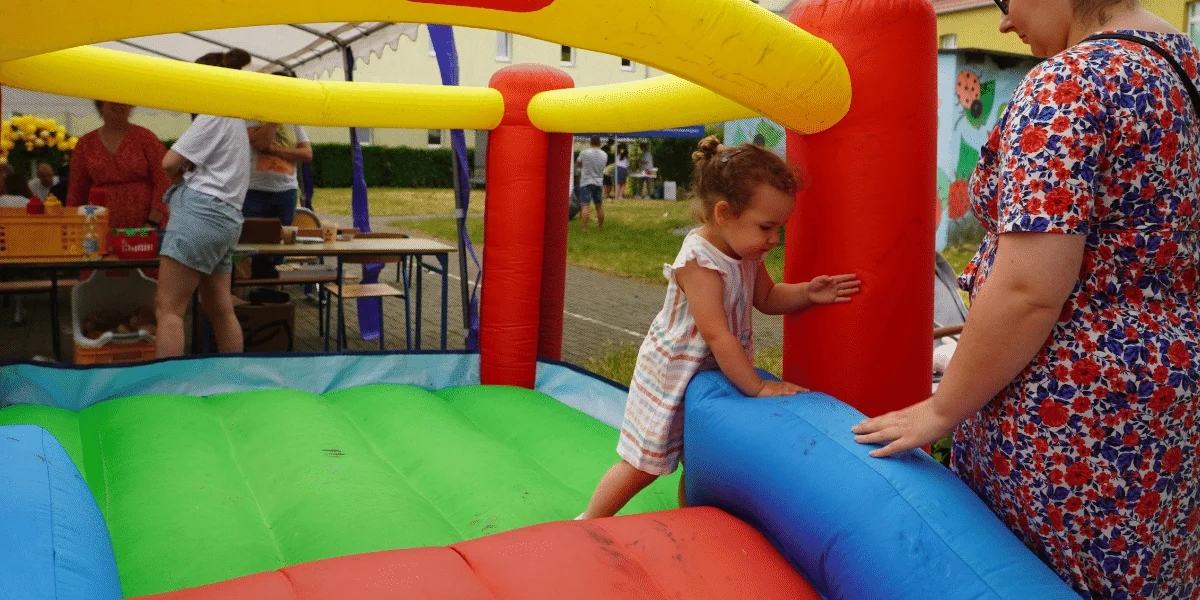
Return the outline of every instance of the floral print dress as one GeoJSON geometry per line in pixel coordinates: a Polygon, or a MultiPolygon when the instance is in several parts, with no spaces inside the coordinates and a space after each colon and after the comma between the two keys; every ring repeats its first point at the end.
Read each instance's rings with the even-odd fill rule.
{"type": "MultiPolygon", "coordinates": [[[[988,279],[1001,233],[1015,232],[1087,235],[1081,276],[1043,349],[1017,378],[954,435],[954,469],[1024,541],[1084,598],[1200,600],[1200,393],[1197,382],[1200,359],[1196,282],[1200,248],[1196,233],[1200,225],[1200,122],[1176,73],[1160,55],[1137,43],[1108,40],[1085,42],[1043,62],[1026,76],[984,148],[969,188],[973,208],[988,234],[960,283],[975,297],[988,279]]],[[[1185,35],[1125,31],[1151,40],[1172,53],[1195,82],[1200,55],[1185,35]]]]}

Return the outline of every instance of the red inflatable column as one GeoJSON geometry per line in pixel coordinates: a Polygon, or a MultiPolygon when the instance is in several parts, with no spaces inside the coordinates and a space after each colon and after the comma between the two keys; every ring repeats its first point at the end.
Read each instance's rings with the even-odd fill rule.
{"type": "Polygon", "coordinates": [[[573,134],[550,134],[546,177],[547,187],[547,196],[541,292],[541,310],[539,332],[538,357],[561,360],[562,346],[568,224],[569,220],[570,187],[573,153],[573,134]]]}
{"type": "Polygon", "coordinates": [[[489,135],[485,216],[484,279],[481,306],[481,382],[486,385],[511,385],[532,388],[535,383],[543,256],[543,240],[546,221],[547,159],[549,136],[531,124],[527,112],[529,100],[539,92],[573,86],[571,78],[557,69],[536,65],[519,65],[499,70],[488,84],[504,96],[505,110],[501,124],[489,135]]]}
{"type": "Polygon", "coordinates": [[[857,273],[864,283],[862,293],[848,306],[822,307],[785,319],[784,376],[790,381],[831,394],[871,416],[902,408],[931,395],[935,215],[930,205],[936,200],[936,19],[929,0],[822,0],[798,6],[790,20],[808,32],[830,42],[847,62],[854,94],[848,115],[830,130],[809,136],[788,132],[789,160],[809,175],[810,187],[798,195],[798,207],[787,227],[785,281],[806,281],[819,274],[857,273]]]}

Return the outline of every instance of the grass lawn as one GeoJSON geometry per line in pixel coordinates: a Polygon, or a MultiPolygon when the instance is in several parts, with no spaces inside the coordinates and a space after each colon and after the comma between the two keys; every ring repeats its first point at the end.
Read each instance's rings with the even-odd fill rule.
{"type": "MultiPolygon", "coordinates": [[[[437,215],[453,214],[455,210],[453,191],[449,189],[422,189],[372,188],[369,192],[370,213],[374,215],[389,216],[437,215]]],[[[321,188],[314,191],[313,206],[318,213],[351,216],[351,188],[321,188]]],[[[473,190],[471,196],[471,212],[482,215],[485,192],[473,190]]]]}
{"type": "Polygon", "coordinates": [[[941,252],[943,256],[954,269],[955,273],[961,274],[973,257],[978,248],[978,244],[971,245],[965,244],[948,247],[941,252]]]}
{"type": "MultiPolygon", "coordinates": [[[[606,230],[601,233],[592,228],[584,235],[577,219],[569,225],[568,260],[572,263],[606,272],[662,283],[661,265],[673,259],[683,238],[672,231],[692,225],[688,201],[623,200],[606,204],[606,230]]],[[[393,216],[447,215],[454,213],[453,192],[448,189],[411,189],[379,188],[370,190],[371,214],[393,216]]],[[[316,210],[324,214],[351,216],[351,190],[347,188],[323,188],[316,190],[313,203],[316,210]]],[[[451,241],[455,238],[455,221],[449,217],[412,221],[395,221],[393,225],[451,241]]],[[[474,242],[483,241],[483,213],[484,191],[473,190],[468,228],[474,242]]],[[[942,253],[957,273],[962,273],[978,246],[965,244],[947,248],[942,253]]],[[[776,280],[782,279],[783,251],[778,248],[766,258],[768,269],[776,280]]]]}
{"type": "MultiPolygon", "coordinates": [[[[593,210],[591,227],[586,233],[581,230],[580,220],[576,219],[569,224],[568,243],[568,259],[570,263],[609,273],[662,283],[662,265],[675,259],[683,237],[676,232],[692,225],[689,201],[623,200],[605,204],[606,220],[603,232],[596,230],[593,210]]],[[[450,240],[454,239],[455,225],[453,219],[443,218],[414,221],[395,221],[392,226],[416,230],[435,237],[450,240]]],[[[783,249],[776,249],[766,259],[767,268],[776,279],[782,278],[783,249]]],[[[472,216],[468,221],[468,229],[473,241],[483,242],[483,216],[472,216]]]]}
{"type": "MultiPolygon", "coordinates": [[[[600,355],[588,359],[583,366],[588,370],[613,380],[623,385],[628,385],[632,378],[639,346],[632,343],[609,343],[600,355]]],[[[770,348],[762,349],[757,352],[755,365],[781,378],[782,371],[782,347],[776,346],[770,348]]]]}

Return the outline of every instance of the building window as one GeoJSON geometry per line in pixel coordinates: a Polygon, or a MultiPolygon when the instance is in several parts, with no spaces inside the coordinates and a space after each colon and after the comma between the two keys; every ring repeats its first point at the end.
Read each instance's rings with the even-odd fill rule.
{"type": "Polygon", "coordinates": [[[635,68],[634,64],[632,60],[625,58],[621,58],[621,70],[626,71],[632,72],[635,68]]]}
{"type": "Polygon", "coordinates": [[[443,130],[428,130],[427,144],[429,148],[442,148],[442,138],[443,130]]]}
{"type": "Polygon", "coordinates": [[[1188,7],[1188,33],[1193,43],[1200,43],[1200,2],[1189,2],[1188,7]]]}
{"type": "Polygon", "coordinates": [[[369,146],[373,144],[373,128],[355,128],[360,145],[369,146]]]}
{"type": "Polygon", "coordinates": [[[512,57],[513,45],[512,34],[505,32],[497,32],[496,43],[496,60],[499,62],[512,62],[512,57]]]}
{"type": "Polygon", "coordinates": [[[957,49],[958,46],[956,34],[948,34],[940,37],[940,48],[949,50],[952,49],[957,49]]]}
{"type": "Polygon", "coordinates": [[[565,45],[561,46],[560,59],[560,65],[566,67],[574,67],[576,63],[576,49],[573,47],[565,45]]]}

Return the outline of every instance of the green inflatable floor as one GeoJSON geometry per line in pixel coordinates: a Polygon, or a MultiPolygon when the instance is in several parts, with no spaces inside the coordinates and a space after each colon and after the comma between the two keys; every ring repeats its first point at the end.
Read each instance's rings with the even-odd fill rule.
{"type": "MultiPolygon", "coordinates": [[[[372,385],[319,395],[291,390],[254,391],[214,396],[139,396],[106,401],[78,412],[39,406],[13,406],[0,410],[0,424],[37,424],[54,433],[84,474],[110,528],[125,596],[132,597],[196,586],[319,559],[380,550],[444,545],[547,521],[569,519],[582,512],[600,476],[614,463],[618,431],[541,393],[516,388],[471,386],[432,391],[401,385],[372,385]]],[[[657,482],[628,505],[626,513],[675,508],[677,475],[657,482]]]]}

